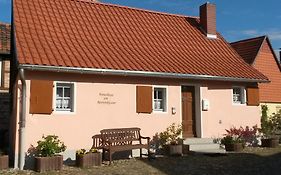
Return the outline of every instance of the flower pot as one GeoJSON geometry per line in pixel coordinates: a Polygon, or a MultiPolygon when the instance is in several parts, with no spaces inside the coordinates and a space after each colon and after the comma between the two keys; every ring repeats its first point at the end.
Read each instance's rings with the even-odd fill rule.
{"type": "Polygon", "coordinates": [[[8,169],[9,167],[9,159],[8,155],[2,155],[4,156],[0,156],[0,170],[4,169],[8,169]]]}
{"type": "Polygon", "coordinates": [[[182,145],[169,145],[169,151],[170,155],[180,155],[181,157],[182,153],[182,145]]]}
{"type": "Polygon", "coordinates": [[[63,156],[59,155],[51,157],[35,157],[35,171],[40,172],[55,170],[62,170],[63,162],[63,156]]]}
{"type": "Polygon", "coordinates": [[[225,150],[228,151],[232,151],[239,152],[243,150],[243,144],[241,143],[235,143],[233,144],[225,144],[225,150]]]}
{"type": "Polygon", "coordinates": [[[261,139],[262,147],[266,147],[275,148],[279,146],[279,139],[277,138],[269,138],[265,139],[261,139]]]}
{"type": "Polygon", "coordinates": [[[81,168],[85,168],[93,166],[100,166],[102,162],[102,158],[101,153],[90,153],[81,155],[76,154],[76,165],[81,168]]]}
{"type": "Polygon", "coordinates": [[[182,149],[183,153],[184,154],[189,154],[190,152],[190,146],[188,145],[183,144],[183,151],[182,149]]]}

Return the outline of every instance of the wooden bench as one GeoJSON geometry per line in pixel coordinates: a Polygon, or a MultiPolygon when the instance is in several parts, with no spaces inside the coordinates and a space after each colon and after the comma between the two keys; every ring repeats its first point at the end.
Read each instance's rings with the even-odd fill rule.
{"type": "Polygon", "coordinates": [[[140,128],[117,128],[115,129],[104,129],[99,132],[102,134],[93,136],[93,148],[99,149],[103,149],[103,159],[104,157],[105,152],[109,152],[109,160],[111,165],[112,158],[112,154],[116,152],[136,149],[140,149],[140,157],[142,157],[142,155],[149,155],[147,154],[142,154],[142,148],[148,149],[147,150],[149,154],[149,147],[150,138],[148,137],[142,137],[140,134],[140,128]],[[142,143],[142,139],[146,139],[146,143],[142,143]]]}

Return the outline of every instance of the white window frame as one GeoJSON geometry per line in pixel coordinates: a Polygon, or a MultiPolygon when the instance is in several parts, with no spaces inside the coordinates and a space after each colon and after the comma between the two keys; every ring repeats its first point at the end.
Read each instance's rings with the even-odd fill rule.
{"type": "Polygon", "coordinates": [[[168,87],[164,86],[153,86],[152,97],[153,97],[152,100],[152,105],[153,113],[168,113],[168,87]],[[162,110],[158,110],[154,108],[154,100],[155,102],[154,95],[154,90],[156,89],[164,89],[165,93],[164,94],[165,101],[164,99],[165,103],[164,101],[164,109],[162,110]]]}
{"type": "Polygon", "coordinates": [[[54,88],[53,99],[53,108],[55,113],[60,114],[75,114],[76,110],[76,83],[72,82],[62,81],[56,81],[54,86],[55,90],[54,88]],[[72,103],[71,107],[72,106],[71,110],[59,110],[56,108],[56,104],[57,96],[56,98],[57,92],[57,85],[60,84],[67,84],[71,85],[73,89],[71,91],[71,95],[73,99],[72,98],[72,103]]]}
{"type": "Polygon", "coordinates": [[[231,90],[231,94],[232,94],[231,98],[233,106],[234,105],[246,105],[246,91],[245,87],[241,86],[233,86],[231,90]],[[241,101],[242,99],[241,103],[237,103],[233,101],[233,97],[234,95],[233,90],[236,88],[240,88],[241,93],[242,92],[241,96],[242,94],[241,101]]]}

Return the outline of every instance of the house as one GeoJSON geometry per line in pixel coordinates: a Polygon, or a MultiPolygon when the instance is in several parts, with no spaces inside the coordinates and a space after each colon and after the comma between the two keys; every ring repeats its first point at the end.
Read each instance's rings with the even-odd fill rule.
{"type": "Polygon", "coordinates": [[[267,36],[259,36],[261,37],[252,38],[231,43],[231,45],[247,63],[268,77],[270,81],[270,83],[263,84],[259,84],[260,94],[260,99],[261,105],[267,105],[269,110],[268,112],[269,114],[276,113],[281,110],[281,66],[276,56],[269,39],[267,36]]]}
{"type": "Polygon", "coordinates": [[[10,115],[10,95],[9,91],[10,69],[10,56],[11,58],[10,49],[10,42],[11,28],[10,24],[8,24],[0,22],[0,107],[0,139],[0,149],[6,149],[8,144],[9,117],[10,115]]]}
{"type": "Polygon", "coordinates": [[[190,138],[194,137],[203,138],[218,137],[225,133],[225,129],[234,126],[256,125],[260,123],[259,106],[259,96],[258,83],[268,82],[268,78],[246,63],[216,30],[216,9],[214,4],[206,3],[200,7],[200,17],[195,17],[169,14],[115,5],[78,0],[45,1],[41,0],[27,0],[23,1],[15,0],[13,6],[13,17],[12,26],[14,46],[12,65],[19,71],[13,78],[13,105],[11,140],[11,153],[14,160],[15,167],[23,168],[26,153],[31,144],[35,145],[42,135],[56,134],[67,144],[67,150],[64,154],[64,159],[74,158],[76,150],[82,148],[90,148],[92,144],[91,137],[103,128],[140,127],[143,135],[152,136],[157,132],[161,132],[172,123],[183,123],[183,138],[190,138]]]}

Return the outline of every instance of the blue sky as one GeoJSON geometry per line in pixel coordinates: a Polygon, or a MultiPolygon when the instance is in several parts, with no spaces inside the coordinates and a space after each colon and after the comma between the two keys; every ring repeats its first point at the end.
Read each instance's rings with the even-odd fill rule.
{"type": "MultiPolygon", "coordinates": [[[[281,47],[281,0],[237,0],[233,1],[227,0],[209,0],[209,2],[217,4],[217,30],[230,42],[242,39],[263,35],[268,35],[270,38],[274,49],[276,50],[281,47]]],[[[145,9],[170,13],[187,15],[194,16],[198,16],[199,10],[198,10],[200,5],[206,2],[206,0],[102,0],[102,2],[106,2],[145,9]]],[[[10,22],[10,18],[11,0],[0,0],[0,21],[5,22],[10,22]]]]}

